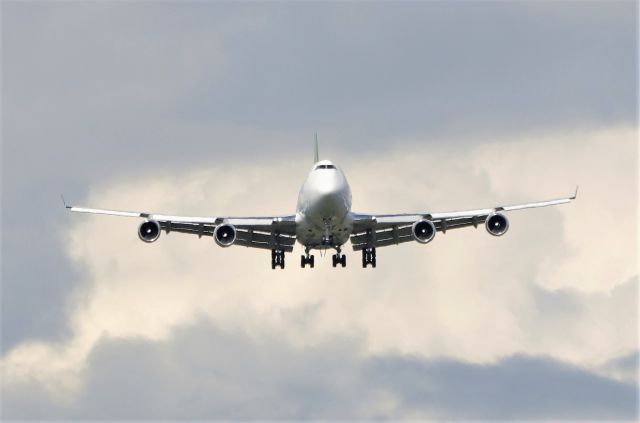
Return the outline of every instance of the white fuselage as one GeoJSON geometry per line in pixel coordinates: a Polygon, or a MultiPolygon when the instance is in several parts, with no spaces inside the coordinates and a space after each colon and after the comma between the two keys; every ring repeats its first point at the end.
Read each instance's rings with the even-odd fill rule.
{"type": "Polygon", "coordinates": [[[299,194],[296,217],[298,242],[308,248],[336,248],[347,242],[352,231],[353,218],[351,212],[352,201],[350,188],[343,171],[330,161],[324,160],[316,163],[304,183],[299,194]]]}

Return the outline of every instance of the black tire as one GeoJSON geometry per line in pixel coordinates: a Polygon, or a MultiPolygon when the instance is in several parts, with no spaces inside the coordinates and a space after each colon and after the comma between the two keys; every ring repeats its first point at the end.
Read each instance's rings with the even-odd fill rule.
{"type": "Polygon", "coordinates": [[[314,256],[312,256],[314,255],[310,256],[310,267],[313,268],[314,268],[314,256]]]}
{"type": "Polygon", "coordinates": [[[346,255],[342,255],[341,259],[341,263],[343,268],[346,267],[346,255]]]}

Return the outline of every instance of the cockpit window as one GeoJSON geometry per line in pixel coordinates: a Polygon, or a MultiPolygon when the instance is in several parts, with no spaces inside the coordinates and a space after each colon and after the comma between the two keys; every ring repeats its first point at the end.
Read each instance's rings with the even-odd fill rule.
{"type": "Polygon", "coordinates": [[[315,170],[320,169],[335,169],[337,168],[333,165],[319,165],[315,167],[315,170]]]}

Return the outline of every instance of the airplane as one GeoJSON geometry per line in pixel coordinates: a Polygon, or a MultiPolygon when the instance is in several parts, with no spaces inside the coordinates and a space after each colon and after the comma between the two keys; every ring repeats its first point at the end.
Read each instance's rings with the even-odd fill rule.
{"type": "Polygon", "coordinates": [[[490,235],[503,236],[509,228],[509,221],[503,212],[570,203],[577,198],[578,187],[572,196],[551,200],[473,210],[446,212],[428,212],[385,214],[368,214],[356,213],[351,210],[352,198],[350,187],[342,170],[330,160],[319,160],[317,136],[316,135],[314,164],[299,193],[296,213],[291,215],[251,217],[196,217],[168,215],[144,212],[132,212],[68,206],[62,197],[65,208],[73,212],[144,218],[138,229],[138,236],[144,243],[152,243],[158,240],[163,229],[166,233],[175,232],[211,237],[219,247],[240,246],[271,250],[271,267],[285,269],[285,253],[292,252],[296,241],[304,247],[305,254],[301,256],[300,266],[314,268],[313,250],[336,250],[332,257],[332,265],[346,267],[346,255],[341,252],[343,247],[349,240],[354,251],[361,251],[363,268],[370,266],[375,269],[377,263],[376,248],[414,241],[425,245],[433,240],[437,232],[445,233],[449,230],[473,226],[484,225],[490,235]]]}

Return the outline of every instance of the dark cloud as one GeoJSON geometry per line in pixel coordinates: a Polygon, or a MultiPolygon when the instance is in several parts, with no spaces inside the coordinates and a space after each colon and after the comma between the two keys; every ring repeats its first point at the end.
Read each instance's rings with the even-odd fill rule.
{"type": "Polygon", "coordinates": [[[637,388],[632,385],[628,385],[597,376],[583,369],[547,358],[524,356],[512,356],[490,365],[477,365],[450,360],[428,361],[417,359],[384,358],[374,361],[373,369],[377,380],[391,387],[408,409],[432,409],[440,418],[483,419],[631,419],[637,414],[637,388]]]}
{"type": "Polygon", "coordinates": [[[8,391],[4,403],[4,418],[35,418],[47,414],[53,418],[108,419],[215,419],[258,418],[291,419],[321,418],[328,419],[423,417],[457,419],[631,419],[636,417],[638,387],[597,376],[587,370],[544,357],[513,356],[485,365],[445,359],[427,359],[389,354],[371,358],[362,358],[362,342],[352,339],[331,339],[319,345],[295,348],[279,337],[224,332],[204,322],[176,331],[170,340],[158,342],[141,339],[103,339],[95,347],[88,360],[82,394],[70,404],[62,406],[46,401],[37,401],[35,407],[20,400],[25,392],[8,391]]]}
{"type": "Polygon", "coordinates": [[[358,149],[362,138],[375,142],[393,135],[420,134],[433,138],[456,134],[467,134],[536,131],[551,127],[597,126],[606,123],[635,121],[636,18],[634,3],[619,3],[610,7],[603,3],[582,4],[567,2],[544,6],[523,2],[505,4],[500,2],[412,3],[397,5],[383,3],[281,6],[254,6],[254,13],[264,13],[266,23],[247,32],[234,34],[227,41],[230,60],[222,79],[213,79],[185,108],[190,116],[277,128],[327,128],[340,134],[343,143],[358,149]]]}

